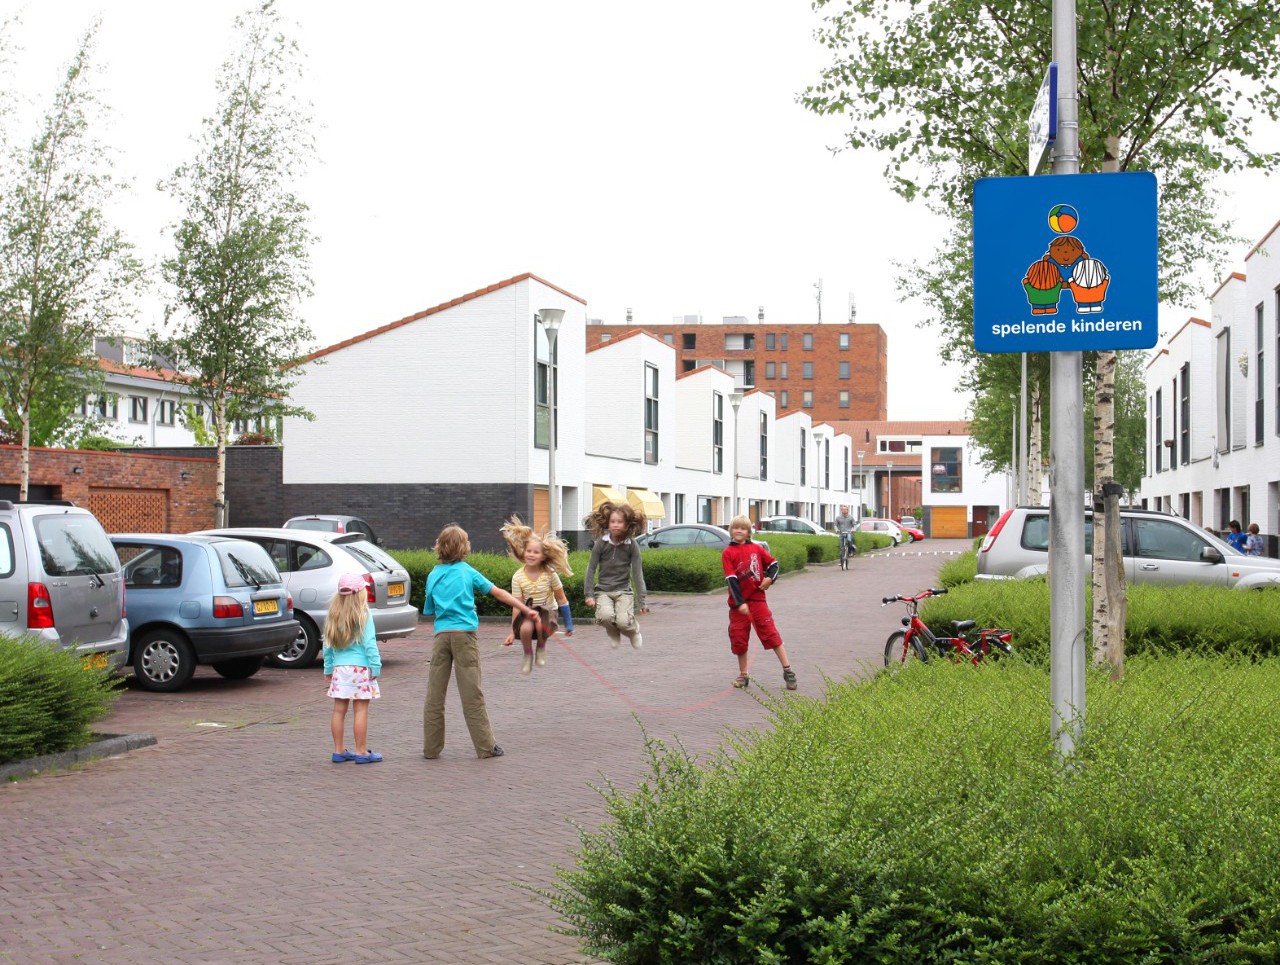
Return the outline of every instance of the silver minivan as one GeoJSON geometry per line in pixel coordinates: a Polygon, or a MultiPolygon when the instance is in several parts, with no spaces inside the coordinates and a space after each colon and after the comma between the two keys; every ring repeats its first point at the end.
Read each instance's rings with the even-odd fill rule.
{"type": "MultiPolygon", "coordinates": [[[[1167,513],[1138,509],[1121,509],[1121,537],[1125,579],[1130,584],[1168,584],[1199,583],[1245,589],[1280,587],[1280,560],[1243,555],[1211,533],[1181,518],[1167,513]]],[[[977,579],[1029,578],[1046,575],[1048,566],[1049,510],[1043,507],[1018,507],[1005,512],[985,537],[977,555],[977,579]]],[[[1086,568],[1092,565],[1092,512],[1085,512],[1086,568]]]]}
{"type": "Polygon", "coordinates": [[[17,503],[0,499],[0,634],[38,637],[60,647],[75,648],[88,666],[118,669],[127,662],[130,648],[120,561],[100,522],[87,510],[68,503],[17,503]]]}

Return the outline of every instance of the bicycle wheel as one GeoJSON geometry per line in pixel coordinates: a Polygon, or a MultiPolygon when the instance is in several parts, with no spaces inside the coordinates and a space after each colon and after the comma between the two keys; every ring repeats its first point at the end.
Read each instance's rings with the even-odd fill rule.
{"type": "Polygon", "coordinates": [[[905,631],[899,630],[890,635],[886,642],[884,656],[886,668],[900,668],[915,659],[926,663],[928,659],[927,653],[917,637],[913,635],[908,643],[905,631]]]}

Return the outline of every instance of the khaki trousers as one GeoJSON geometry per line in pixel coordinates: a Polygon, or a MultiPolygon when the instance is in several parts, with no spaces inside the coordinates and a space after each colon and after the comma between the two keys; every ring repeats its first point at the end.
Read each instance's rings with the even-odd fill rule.
{"type": "Polygon", "coordinates": [[[489,757],[495,744],[481,688],[481,667],[475,631],[444,631],[435,633],[423,717],[423,755],[430,760],[438,757],[443,750],[445,739],[445,720],[444,709],[451,671],[455,672],[465,721],[478,757],[489,757]]]}
{"type": "Polygon", "coordinates": [[[610,636],[621,634],[632,640],[639,629],[635,615],[635,598],[632,591],[605,591],[598,594],[596,601],[596,618],[610,636]]]}

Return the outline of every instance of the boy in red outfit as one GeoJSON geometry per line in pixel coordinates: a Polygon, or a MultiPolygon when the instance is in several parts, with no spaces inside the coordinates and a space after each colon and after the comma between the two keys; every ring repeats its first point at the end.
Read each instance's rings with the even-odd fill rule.
{"type": "Polygon", "coordinates": [[[739,514],[730,521],[729,530],[732,542],[723,552],[722,561],[730,596],[728,602],[730,607],[729,634],[731,650],[737,657],[740,674],[732,683],[735,688],[746,688],[750,681],[747,672],[749,635],[753,625],[764,649],[774,651],[782,665],[784,682],[788,691],[797,689],[796,675],[790,667],[786,650],[765,597],[765,590],[775,582],[778,572],[778,563],[762,545],[751,540],[751,523],[748,517],[739,514]]]}

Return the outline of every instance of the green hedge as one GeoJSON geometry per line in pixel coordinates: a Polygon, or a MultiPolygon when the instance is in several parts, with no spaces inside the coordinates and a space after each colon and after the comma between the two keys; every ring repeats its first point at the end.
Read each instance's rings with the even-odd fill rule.
{"type": "MultiPolygon", "coordinates": [[[[706,592],[725,586],[720,549],[646,549],[642,555],[646,587],[651,592],[706,592]]],[[[389,552],[409,572],[411,580],[411,603],[420,610],[423,604],[426,578],[438,561],[434,553],[427,550],[394,550],[389,552]]],[[[768,538],[773,556],[778,559],[781,573],[805,568],[810,542],[821,542],[820,537],[787,536],[777,544],[768,538]]],[[[505,555],[473,552],[466,561],[503,589],[509,589],[512,575],[521,563],[505,555]]],[[[562,579],[574,616],[588,616],[595,612],[585,607],[584,578],[590,555],[589,550],[570,553],[570,563],[575,575],[562,579]]],[[[510,609],[489,596],[477,602],[480,615],[494,616],[509,615],[510,609]]]]}
{"type": "Polygon", "coordinates": [[[105,669],[88,669],[75,651],[53,648],[43,641],[27,638],[17,639],[0,635],[0,764],[58,752],[87,744],[92,738],[91,723],[106,716],[120,692],[121,680],[105,669]]]}
{"type": "MultiPolygon", "coordinates": [[[[1253,592],[1196,584],[1174,585],[1137,585],[1128,587],[1125,644],[1126,656],[1189,651],[1236,654],[1253,657],[1280,655],[1280,592],[1268,591],[1253,592]]],[[[953,587],[946,596],[930,599],[921,609],[922,616],[934,631],[947,631],[952,620],[974,619],[982,626],[1012,627],[1014,650],[1032,659],[1047,661],[1050,637],[1049,586],[1044,579],[1012,581],[975,581],[953,587]]],[[[1088,617],[1091,594],[1086,588],[1086,631],[1091,632],[1091,621],[1088,617]]]]}
{"type": "MultiPolygon", "coordinates": [[[[776,551],[779,547],[803,546],[808,563],[821,563],[839,561],[839,539],[824,536],[785,533],[763,532],[754,537],[769,543],[774,556],[781,560],[776,551]]],[[[854,532],[854,545],[859,553],[889,545],[893,542],[889,538],[869,533],[854,532]]]]}
{"type": "Polygon", "coordinates": [[[1280,957],[1280,747],[1270,726],[1280,702],[1280,661],[1238,662],[1192,657],[1132,661],[1122,685],[1090,671],[1088,724],[1071,768],[1062,769],[1051,742],[1047,673],[1016,660],[978,669],[937,661],[867,681],[830,684],[825,702],[795,698],[773,702],[774,727],[740,737],[721,755],[700,766],[680,748],[650,741],[651,772],[634,793],[604,786],[609,822],[595,832],[582,832],[576,861],[543,896],[564,919],[585,953],[617,963],[967,962],[1016,963],[1264,962],[1280,957]]]}

